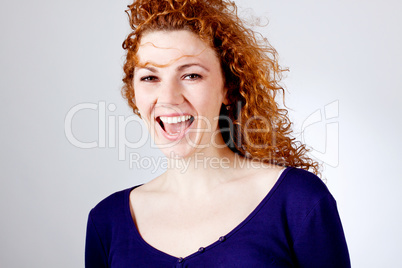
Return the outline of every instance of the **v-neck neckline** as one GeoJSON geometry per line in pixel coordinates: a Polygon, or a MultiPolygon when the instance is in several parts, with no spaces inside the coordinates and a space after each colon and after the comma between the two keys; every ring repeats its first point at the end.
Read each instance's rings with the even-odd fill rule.
{"type": "MultiPolygon", "coordinates": [[[[222,239],[226,240],[233,236],[251,220],[255,217],[258,213],[271,198],[275,192],[286,176],[286,175],[293,167],[286,167],[282,171],[274,185],[268,192],[260,202],[250,213],[250,214],[235,227],[225,235],[223,235],[216,241],[202,248],[204,252],[213,248],[219,245],[223,242],[222,239]]],[[[143,184],[132,187],[126,190],[125,197],[125,213],[133,234],[142,245],[148,250],[152,252],[157,255],[174,260],[180,260],[189,259],[201,254],[199,250],[184,257],[174,256],[170,254],[158,249],[147,242],[143,239],[139,232],[134,221],[133,217],[131,213],[130,204],[130,195],[131,191],[138,187],[139,187],[143,184]]]]}

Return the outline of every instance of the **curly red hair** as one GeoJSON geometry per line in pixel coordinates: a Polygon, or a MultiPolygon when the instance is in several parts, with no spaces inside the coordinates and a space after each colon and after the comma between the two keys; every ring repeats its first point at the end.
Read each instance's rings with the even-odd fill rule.
{"type": "Polygon", "coordinates": [[[133,82],[133,74],[138,60],[136,56],[141,38],[144,33],[152,31],[189,30],[196,34],[213,48],[220,60],[224,76],[228,100],[231,105],[229,110],[222,108],[220,114],[231,120],[220,119],[219,125],[224,139],[233,151],[243,156],[282,166],[293,166],[319,173],[319,165],[306,155],[307,151],[306,146],[298,142],[292,137],[291,123],[287,115],[287,110],[280,108],[275,99],[278,93],[284,96],[283,87],[279,84],[284,70],[279,66],[276,51],[267,41],[245,26],[243,22],[237,15],[237,8],[234,2],[219,0],[139,0],[128,6],[127,11],[132,31],[123,43],[123,48],[127,50],[126,61],[124,67],[124,73],[122,93],[135,113],[139,116],[135,100],[133,82]],[[230,129],[227,133],[224,129],[230,129]]]}

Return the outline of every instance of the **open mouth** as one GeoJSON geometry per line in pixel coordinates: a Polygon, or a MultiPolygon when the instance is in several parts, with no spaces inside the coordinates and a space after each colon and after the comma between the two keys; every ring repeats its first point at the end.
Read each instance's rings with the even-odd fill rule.
{"type": "Polygon", "coordinates": [[[190,127],[194,120],[194,117],[190,115],[183,115],[181,116],[160,116],[156,117],[156,120],[164,131],[169,135],[172,136],[177,136],[185,130],[190,127]]]}

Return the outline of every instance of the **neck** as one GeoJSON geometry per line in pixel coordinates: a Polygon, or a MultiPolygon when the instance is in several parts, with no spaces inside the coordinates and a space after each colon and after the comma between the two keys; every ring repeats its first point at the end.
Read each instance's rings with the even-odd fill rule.
{"type": "Polygon", "coordinates": [[[169,159],[169,164],[168,169],[164,175],[164,186],[175,191],[178,195],[188,196],[202,194],[201,195],[220,184],[226,182],[234,176],[233,164],[239,156],[232,152],[228,147],[226,147],[215,150],[214,153],[198,152],[187,158],[173,159],[169,159]]]}

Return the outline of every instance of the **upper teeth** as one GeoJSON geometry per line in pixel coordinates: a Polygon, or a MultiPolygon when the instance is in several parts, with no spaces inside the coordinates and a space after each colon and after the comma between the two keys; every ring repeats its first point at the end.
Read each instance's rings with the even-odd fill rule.
{"type": "Polygon", "coordinates": [[[191,117],[190,115],[186,115],[186,116],[167,117],[165,117],[161,116],[160,119],[163,123],[169,123],[167,124],[176,123],[183,122],[190,119],[191,117]]]}

